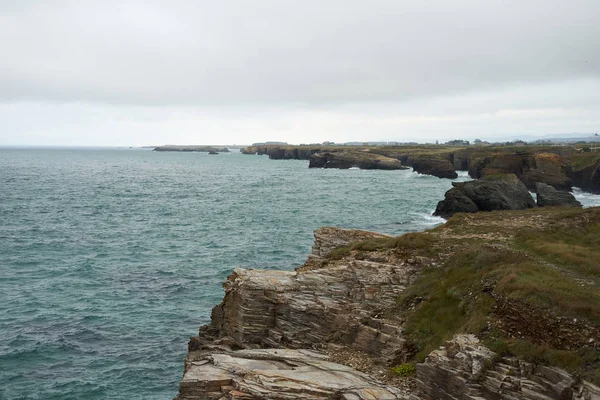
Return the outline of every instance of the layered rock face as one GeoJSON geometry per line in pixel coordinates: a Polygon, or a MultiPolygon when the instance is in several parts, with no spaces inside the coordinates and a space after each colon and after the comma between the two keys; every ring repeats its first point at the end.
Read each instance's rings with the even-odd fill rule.
{"type": "Polygon", "coordinates": [[[414,171],[423,174],[432,175],[441,178],[445,178],[454,179],[458,177],[458,176],[453,165],[450,161],[443,159],[425,158],[416,159],[412,164],[414,171]]]}
{"type": "Polygon", "coordinates": [[[514,174],[523,182],[528,189],[535,191],[535,183],[540,182],[545,183],[559,190],[570,191],[572,187],[572,183],[570,178],[566,174],[565,168],[566,162],[563,158],[556,154],[546,153],[526,153],[522,154],[503,154],[480,158],[473,160],[469,167],[469,173],[471,177],[478,179],[487,175],[504,174],[514,174]]]}
{"type": "Polygon", "coordinates": [[[269,349],[243,350],[235,351],[223,349],[213,349],[189,353],[186,362],[187,368],[180,386],[179,400],[213,399],[316,399],[370,400],[375,399],[388,400],[406,398],[397,388],[382,384],[371,377],[346,366],[329,361],[326,355],[309,350],[269,349]]]}
{"type": "MultiPolygon", "coordinates": [[[[365,260],[355,260],[324,268],[300,268],[296,271],[275,271],[236,269],[224,285],[226,293],[223,302],[213,309],[211,324],[200,328],[200,336],[191,339],[185,366],[185,374],[180,386],[179,400],[258,398],[288,399],[305,398],[326,399],[393,399],[406,397],[399,390],[383,385],[374,379],[349,367],[329,362],[325,356],[301,349],[323,349],[328,344],[337,344],[368,354],[384,366],[394,364],[405,342],[401,332],[401,323],[384,319],[381,314],[382,310],[393,307],[399,294],[416,279],[419,268],[415,263],[365,260]],[[266,348],[300,349],[297,351],[265,351],[266,348]]],[[[322,260],[337,245],[344,245],[356,239],[385,238],[390,237],[370,232],[332,228],[323,228],[315,232],[315,244],[313,248],[313,260],[322,260]]]]}
{"type": "Polygon", "coordinates": [[[591,383],[579,380],[560,369],[537,365],[513,358],[499,357],[483,345],[472,335],[457,335],[443,347],[429,354],[425,362],[417,365],[417,392],[412,395],[410,399],[469,400],[491,399],[500,400],[537,400],[570,399],[593,400],[600,399],[600,389],[591,383]]]}
{"type": "Polygon", "coordinates": [[[536,191],[537,203],[538,207],[557,206],[561,206],[582,207],[581,203],[575,199],[575,198],[571,193],[567,192],[558,191],[553,187],[549,185],[542,183],[536,183],[536,191]]]}
{"type": "MultiPolygon", "coordinates": [[[[236,269],[224,285],[226,293],[222,303],[213,309],[211,324],[200,328],[200,335],[190,340],[178,400],[222,399],[339,399],[484,400],[600,400],[600,389],[559,369],[537,365],[495,354],[471,335],[457,335],[443,347],[430,353],[423,364],[417,364],[416,379],[409,392],[395,385],[396,381],[379,382],[374,376],[384,379],[388,368],[405,362],[415,351],[410,338],[405,336],[406,319],[424,299],[418,295],[399,309],[398,298],[415,282],[425,268],[436,270],[440,267],[436,258],[419,252],[419,243],[409,240],[393,250],[353,251],[336,260],[327,257],[334,248],[358,241],[385,242],[396,239],[370,232],[334,228],[321,228],[315,232],[315,242],[309,262],[294,271],[279,271],[236,269]],[[359,367],[336,355],[350,350],[363,355],[376,366],[375,370],[359,367]]],[[[570,318],[553,329],[539,329],[545,325],[537,320],[547,318],[535,309],[522,309],[522,302],[496,310],[494,326],[513,336],[532,336],[522,327],[526,324],[544,332],[533,335],[547,344],[553,344],[544,335],[558,339],[558,348],[582,348],[598,342],[595,329],[570,318]],[[525,322],[501,319],[504,314],[523,318],[525,322]]],[[[435,252],[453,252],[447,245],[452,239],[461,248],[465,237],[481,237],[482,228],[493,229],[490,221],[477,225],[481,218],[464,216],[473,226],[474,235],[469,235],[459,229],[453,238],[453,228],[418,234],[438,238],[428,243],[438,243],[435,252]]],[[[543,224],[546,212],[532,216],[510,217],[515,226],[543,224]]],[[[482,295],[488,296],[488,283],[482,282],[482,295]]],[[[506,229],[502,234],[509,235],[513,229],[506,229]]],[[[497,243],[511,243],[509,239],[497,243]]],[[[505,224],[500,218],[496,223],[505,224]]]]}
{"type": "Polygon", "coordinates": [[[310,158],[309,168],[331,168],[346,169],[351,168],[370,169],[393,170],[407,169],[399,160],[368,152],[330,152],[313,154],[310,158]]]}
{"type": "Polygon", "coordinates": [[[292,271],[271,271],[236,269],[225,284],[226,295],[222,304],[214,308],[212,316],[212,326],[218,330],[218,336],[231,338],[237,346],[245,348],[270,347],[310,348],[314,345],[332,342],[343,344],[376,356],[393,358],[404,342],[399,332],[400,328],[378,318],[377,311],[394,306],[397,297],[416,275],[415,269],[409,265],[393,265],[361,260],[352,264],[300,272],[292,271]]]}
{"type": "Polygon", "coordinates": [[[467,212],[472,213],[480,211],[509,210],[519,210],[536,207],[535,203],[529,192],[523,183],[518,180],[515,175],[504,175],[504,176],[459,183],[453,182],[453,188],[446,192],[445,199],[439,202],[433,215],[435,215],[447,218],[458,212],[467,212]]]}

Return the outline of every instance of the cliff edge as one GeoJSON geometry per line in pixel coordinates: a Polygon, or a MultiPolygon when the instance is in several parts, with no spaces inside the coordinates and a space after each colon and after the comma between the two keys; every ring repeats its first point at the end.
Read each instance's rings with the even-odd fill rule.
{"type": "Polygon", "coordinates": [[[235,270],[225,283],[224,301],[213,309],[212,322],[191,339],[178,399],[288,399],[307,398],[330,399],[552,399],[600,399],[600,208],[545,208],[472,214],[455,214],[446,224],[429,231],[392,237],[369,232],[323,228],[316,231],[312,254],[306,264],[292,271],[235,270]]]}

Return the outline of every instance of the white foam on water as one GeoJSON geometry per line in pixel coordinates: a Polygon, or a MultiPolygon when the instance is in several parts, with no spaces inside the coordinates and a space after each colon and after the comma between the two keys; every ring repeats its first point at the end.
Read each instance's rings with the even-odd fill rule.
{"type": "Polygon", "coordinates": [[[573,186],[573,191],[572,193],[577,200],[585,207],[589,207],[600,206],[600,195],[587,192],[585,192],[579,188],[573,186]]]}

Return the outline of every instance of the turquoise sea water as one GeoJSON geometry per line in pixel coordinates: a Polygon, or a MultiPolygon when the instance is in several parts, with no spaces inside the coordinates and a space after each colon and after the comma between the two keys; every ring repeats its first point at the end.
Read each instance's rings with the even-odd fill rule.
{"type": "MultiPolygon", "coordinates": [[[[431,228],[444,220],[429,216],[452,182],[407,171],[377,171],[308,169],[308,161],[274,161],[262,156],[246,156],[239,154],[159,153],[138,149],[0,149],[0,399],[170,399],[176,394],[188,340],[209,318],[211,308],[222,299],[221,283],[234,267],[290,269],[302,263],[311,249],[313,229],[326,225],[365,229],[394,234],[431,228]]],[[[579,193],[578,197],[588,205],[600,204],[600,197],[579,193]]],[[[459,180],[469,179],[463,173],[459,180]]]]}

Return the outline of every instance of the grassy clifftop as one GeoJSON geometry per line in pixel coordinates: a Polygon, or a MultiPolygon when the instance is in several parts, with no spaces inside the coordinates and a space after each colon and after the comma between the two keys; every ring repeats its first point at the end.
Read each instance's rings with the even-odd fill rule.
{"type": "Polygon", "coordinates": [[[502,355],[512,355],[536,363],[560,367],[598,384],[600,380],[600,208],[576,209],[550,208],[516,211],[455,215],[446,224],[428,232],[408,234],[397,238],[369,240],[338,249],[330,255],[331,259],[382,257],[425,260],[421,276],[399,298],[395,309],[387,310],[387,317],[404,320],[412,362],[418,362],[456,333],[472,333],[478,335],[492,350],[502,355]]]}

